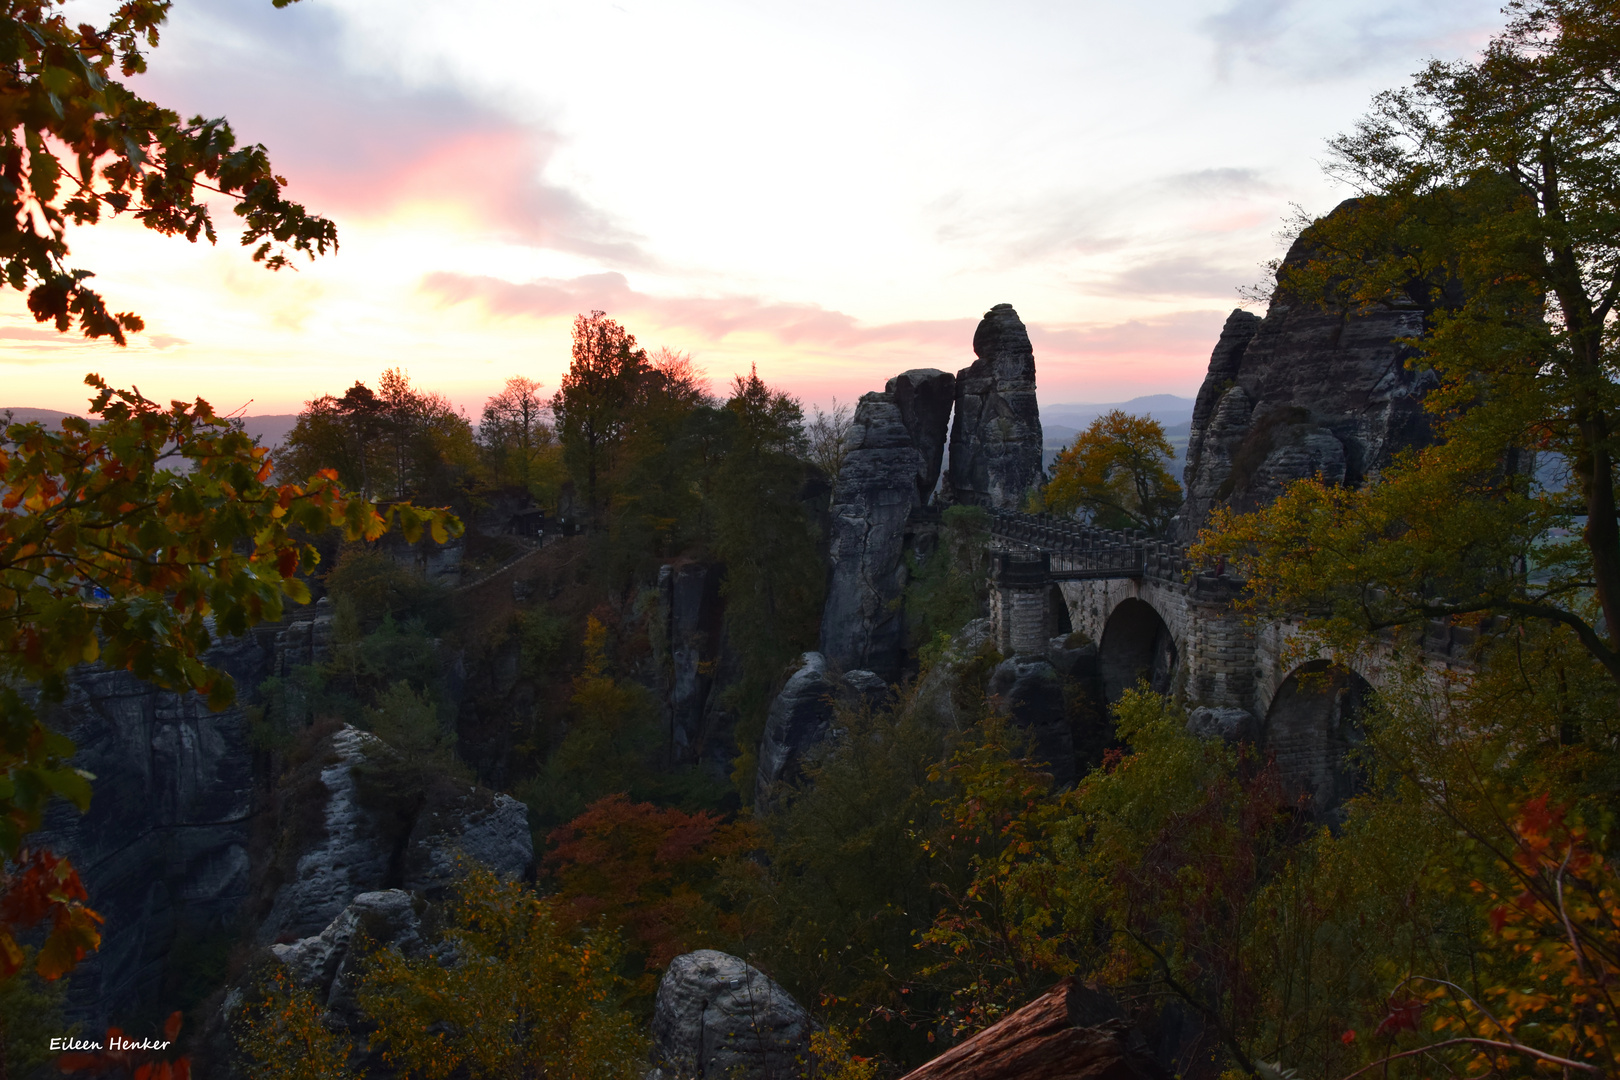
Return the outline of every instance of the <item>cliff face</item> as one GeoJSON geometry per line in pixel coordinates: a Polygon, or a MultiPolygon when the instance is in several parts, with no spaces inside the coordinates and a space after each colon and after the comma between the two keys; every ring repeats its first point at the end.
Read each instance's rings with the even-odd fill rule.
{"type": "Polygon", "coordinates": [[[977,361],[957,374],[955,400],[955,419],[950,442],[950,480],[956,501],[993,508],[1020,509],[1027,490],[1039,481],[1042,468],[1042,432],[1036,398],[1035,361],[1026,328],[1010,304],[999,304],[986,313],[975,333],[973,346],[977,361]]]}
{"type": "MultiPolygon", "coordinates": [[[[1263,320],[1240,310],[1228,317],[1196,401],[1184,473],[1186,501],[1177,524],[1177,538],[1193,541],[1217,504],[1249,512],[1275,499],[1290,481],[1320,474],[1327,482],[1356,486],[1387,464],[1398,450],[1428,440],[1428,426],[1419,400],[1433,378],[1405,367],[1412,351],[1395,340],[1421,334],[1426,312],[1415,305],[1392,307],[1357,316],[1311,304],[1279,290],[1263,320]]],[[[1306,256],[1309,233],[1292,246],[1284,265],[1298,265],[1306,256]]]]}
{"type": "Polygon", "coordinates": [[[204,660],[230,673],[237,685],[239,705],[215,714],[198,695],[165,692],[124,672],[85,668],[74,674],[68,697],[48,718],[78,745],[73,764],[95,775],[88,813],[57,802],[29,842],[71,857],[104,924],[102,944],[70,976],[67,1011],[93,1031],[171,1006],[186,966],[245,937],[261,944],[317,933],[361,893],[395,887],[433,895],[456,877],[456,859],[470,857],[505,875],[522,874],[533,858],[526,807],[507,796],[443,777],[404,793],[363,786],[393,752],[373,736],[345,726],[313,748],[306,766],[270,782],[269,757],[252,746],[249,707],[265,678],[324,659],[331,619],[309,610],[301,621],[259,627],[249,636],[223,641],[204,660]],[[266,851],[265,833],[278,835],[266,851]]]}
{"type": "Polygon", "coordinates": [[[856,406],[843,463],[832,495],[830,576],[821,629],[821,651],[837,669],[866,668],[888,680],[897,680],[904,659],[903,616],[897,604],[906,583],[905,553],[909,526],[915,512],[927,503],[938,476],[955,379],[947,373],[929,368],[904,373],[889,382],[889,390],[864,395],[856,406]]]}
{"type": "MultiPolygon", "coordinates": [[[[30,842],[69,856],[86,884],[94,908],[104,917],[103,946],[76,970],[69,985],[69,1012],[95,1026],[119,1012],[129,1012],[159,996],[170,954],[179,938],[190,942],[231,928],[249,891],[249,834],[254,804],[254,772],[247,717],[241,706],[213,714],[200,697],[161,691],[123,671],[88,670],[75,675],[68,699],[50,715],[53,726],[69,734],[79,747],[73,764],[94,774],[94,797],[85,816],[58,802],[30,842]]],[[[208,662],[231,673],[240,688],[251,688],[272,671],[276,656],[273,627],[264,634],[225,642],[208,653],[208,662]]]]}

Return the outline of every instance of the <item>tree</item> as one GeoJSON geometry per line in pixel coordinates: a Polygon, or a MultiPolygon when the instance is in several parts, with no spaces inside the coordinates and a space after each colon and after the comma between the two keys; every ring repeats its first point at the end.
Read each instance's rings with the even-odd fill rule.
{"type": "Polygon", "coordinates": [[[720,454],[712,470],[707,498],[712,550],[725,564],[724,596],[727,634],[736,647],[743,672],[731,692],[741,717],[735,737],[744,749],[732,777],[746,797],[753,795],[755,763],[752,749],[763,731],[772,683],[794,657],[815,645],[825,585],[825,573],[816,544],[816,532],[803,495],[806,477],[802,408],[795,398],[770,388],[753,370],[748,377],[738,375],[718,418],[720,454]]]}
{"type": "Polygon", "coordinates": [[[534,479],[536,455],[555,441],[552,429],[542,421],[548,406],[538,395],[541,383],[521,376],[507,378],[503,391],[486,402],[479,427],[479,439],[491,456],[497,477],[511,476],[526,489],[534,479]]]}
{"type": "Polygon", "coordinates": [[[761,839],[751,820],[725,824],[718,815],[631,802],[624,794],[614,794],[593,802],[583,814],[552,832],[544,863],[559,887],[555,898],[569,909],[580,924],[601,926],[624,935],[633,952],[643,959],[645,971],[637,984],[650,995],[659,977],[675,957],[698,948],[734,949],[745,934],[739,916],[716,901],[717,875],[727,862],[752,868],[745,856],[760,847],[761,839]]]}
{"type": "Polygon", "coordinates": [[[824,412],[817,406],[814,411],[814,417],[806,427],[809,459],[831,479],[836,480],[847,452],[847,440],[852,421],[852,412],[849,405],[840,403],[834,398],[828,411],[824,412]]]}
{"type": "Polygon", "coordinates": [[[328,394],[307,403],[285,443],[279,470],[286,479],[309,475],[322,469],[335,469],[340,479],[370,498],[414,498],[449,503],[463,493],[464,479],[475,465],[476,449],[470,424],[443,395],[414,389],[405,373],[396,368],[383,371],[377,391],[358,381],[338,399],[328,394]]]}
{"type": "Polygon", "coordinates": [[[1384,628],[1491,614],[1562,627],[1615,679],[1620,676],[1620,531],[1615,486],[1620,393],[1616,380],[1620,280],[1620,10],[1596,0],[1517,0],[1506,7],[1511,21],[1475,62],[1430,63],[1407,88],[1381,94],[1355,130],[1334,140],[1328,172],[1354,186],[1361,197],[1302,236],[1309,258],[1279,274],[1279,295],[1347,309],[1417,305],[1436,309],[1416,347],[1440,383],[1424,400],[1440,437],[1436,445],[1404,455],[1364,490],[1349,492],[1301,481],[1273,506],[1248,518],[1215,520],[1206,553],[1237,557],[1258,602],[1273,608],[1322,610],[1318,628],[1343,641],[1384,628]]]}
{"type": "MultiPolygon", "coordinates": [[[[144,324],[137,314],[109,312],[101,296],[86,284],[92,272],[68,267],[67,228],[128,212],[155,232],[217,242],[217,232],[207,200],[211,192],[230,197],[243,224],[242,245],[254,248],[252,258],[274,270],[290,265],[289,253],[322,254],[337,247],[336,226],[281,197],[286,181],[276,175],[263,145],[238,146],[225,120],[180,116],[134,94],[113,75],[134,76],[147,70],[143,48],[155,48],[170,5],[166,0],[131,0],[118,6],[103,26],[70,23],[58,0],[7,0],[0,8],[0,180],[6,211],[0,215],[0,264],[9,287],[28,292],[28,307],[38,322],[52,321],[60,332],[76,323],[86,337],[108,336],[120,345],[144,324]]],[[[273,0],[278,8],[292,0],[273,0]]]]}
{"type": "Polygon", "coordinates": [[[161,407],[136,392],[110,389],[94,374],[85,381],[98,392],[89,407],[99,424],[70,416],[56,433],[37,423],[11,425],[0,440],[0,783],[0,857],[13,863],[0,913],[0,975],[9,974],[20,957],[12,931],[45,917],[53,926],[35,966],[50,978],[64,971],[96,942],[81,887],[66,862],[39,852],[25,858],[21,846],[51,796],[62,795],[84,808],[90,796],[90,778],[70,767],[72,741],[44,726],[40,707],[63,699],[73,667],[98,660],[169,689],[202,693],[214,709],[228,706],[235,691],[228,674],[205,664],[203,654],[219,635],[242,635],[251,625],[280,618],[285,602],[305,603],[310,596],[301,576],[314,569],[319,557],[305,537],[337,526],[352,538],[374,539],[396,522],[413,539],[427,529],[441,542],[461,525],[446,513],[399,505],[381,508],[344,491],[331,471],[302,484],[274,485],[268,453],[200,400],[161,407]]]}
{"type": "Polygon", "coordinates": [[[646,352],[637,345],[634,336],[600,310],[575,318],[571,364],[551,405],[570,471],[585,482],[587,508],[593,519],[598,519],[602,506],[602,482],[616,463],[618,450],[625,437],[631,408],[641,395],[650,369],[646,352]]]}
{"type": "Polygon", "coordinates": [[[1175,457],[1160,424],[1149,417],[1132,416],[1115,409],[1096,419],[1071,445],[1059,452],[1043,496],[1046,508],[1064,515],[1082,514],[1099,527],[1115,529],[1136,528],[1156,535],[1164,533],[1182,501],[1181,488],[1165,468],[1175,457]]]}
{"type": "Polygon", "coordinates": [[[357,994],[362,1009],[377,1025],[375,1040],[384,1046],[383,1060],[404,1076],[434,1080],[456,1076],[480,1080],[525,1076],[608,1080],[644,1070],[645,1046],[631,1015],[619,1007],[622,984],[615,971],[620,947],[610,933],[580,930],[564,916],[560,903],[516,882],[504,881],[481,867],[474,867],[447,908],[447,928],[440,951],[411,960],[390,949],[374,952],[357,994]],[[457,959],[445,964],[445,953],[457,959]]]}

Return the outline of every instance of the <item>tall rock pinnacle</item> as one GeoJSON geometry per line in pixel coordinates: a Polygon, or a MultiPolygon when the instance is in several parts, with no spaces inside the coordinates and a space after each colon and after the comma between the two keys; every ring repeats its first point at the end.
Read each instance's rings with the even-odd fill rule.
{"type": "Polygon", "coordinates": [[[955,420],[951,436],[949,476],[955,497],[960,502],[995,508],[1020,509],[1027,491],[1039,481],[1042,465],[1042,432],[1036,398],[1035,364],[1026,328],[1010,304],[998,304],[985,314],[975,333],[973,345],[977,360],[958,374],[955,391],[955,420]]]}

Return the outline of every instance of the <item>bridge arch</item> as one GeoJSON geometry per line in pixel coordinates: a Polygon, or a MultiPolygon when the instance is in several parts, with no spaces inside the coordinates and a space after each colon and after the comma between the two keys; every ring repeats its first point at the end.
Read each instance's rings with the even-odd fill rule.
{"type": "Polygon", "coordinates": [[[1271,699],[1261,725],[1261,745],[1275,757],[1283,786],[1290,799],[1308,797],[1311,811],[1315,816],[1332,818],[1364,782],[1359,769],[1347,758],[1363,739],[1361,719],[1372,690],[1370,682],[1351,668],[1325,660],[1315,660],[1295,667],[1284,678],[1271,699]]]}
{"type": "Polygon", "coordinates": [[[1178,649],[1169,625],[1154,606],[1136,597],[1127,597],[1113,607],[1104,626],[1098,648],[1098,670],[1105,701],[1110,704],[1118,700],[1125,690],[1134,686],[1144,678],[1157,693],[1168,693],[1171,688],[1178,658],[1178,649]]]}

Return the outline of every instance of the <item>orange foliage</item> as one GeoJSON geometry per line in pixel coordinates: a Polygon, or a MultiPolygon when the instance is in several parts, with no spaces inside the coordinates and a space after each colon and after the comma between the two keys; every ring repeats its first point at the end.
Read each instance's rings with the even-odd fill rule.
{"type": "Polygon", "coordinates": [[[581,921],[620,930],[633,951],[644,954],[647,972],[662,971],[673,958],[695,948],[727,942],[743,935],[742,917],[717,901],[716,888],[724,864],[760,846],[757,830],[749,821],[728,823],[709,811],[690,812],[633,802],[618,793],[594,802],[580,816],[551,833],[552,848],[543,862],[559,886],[558,897],[581,921]]]}
{"type": "Polygon", "coordinates": [[[1523,803],[1513,824],[1514,848],[1502,854],[1514,886],[1505,889],[1476,880],[1471,886],[1489,905],[1490,936],[1504,965],[1489,974],[1477,996],[1454,982],[1422,976],[1406,979],[1391,998],[1390,1011],[1376,1034],[1419,1029],[1421,1013],[1433,1008],[1432,1031],[1444,1038],[1385,1057],[1359,1071],[1364,1072],[1393,1059],[1457,1048],[1468,1052],[1467,1074],[1481,1076],[1514,1072],[1514,1066],[1611,1076],[1620,1070],[1620,1033],[1616,1026],[1616,989],[1620,984],[1620,876],[1592,847],[1588,831],[1542,795],[1523,803]],[[1422,988],[1421,996],[1396,1000],[1410,988],[1422,988]]]}
{"type": "Polygon", "coordinates": [[[95,926],[103,921],[99,915],[82,904],[88,897],[78,875],[68,860],[43,850],[23,850],[0,878],[4,888],[0,895],[0,979],[12,976],[24,962],[25,955],[15,936],[15,932],[49,922],[48,934],[37,956],[35,970],[41,977],[51,981],[68,972],[88,952],[100,946],[100,935],[95,926]]]}

